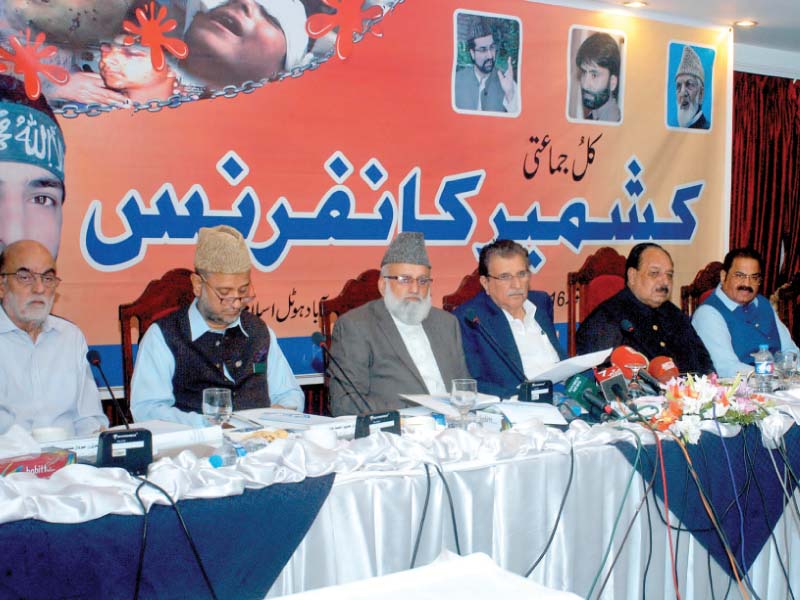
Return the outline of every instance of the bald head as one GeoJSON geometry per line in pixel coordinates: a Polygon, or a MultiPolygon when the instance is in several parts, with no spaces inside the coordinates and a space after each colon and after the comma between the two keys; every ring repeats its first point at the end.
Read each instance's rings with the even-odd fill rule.
{"type": "Polygon", "coordinates": [[[18,327],[29,334],[35,340],[52,308],[58,280],[51,280],[55,273],[55,261],[49,250],[39,242],[28,240],[23,240],[7,245],[0,258],[0,303],[8,318],[18,327]],[[44,276],[49,276],[50,281],[45,281],[44,276]]]}

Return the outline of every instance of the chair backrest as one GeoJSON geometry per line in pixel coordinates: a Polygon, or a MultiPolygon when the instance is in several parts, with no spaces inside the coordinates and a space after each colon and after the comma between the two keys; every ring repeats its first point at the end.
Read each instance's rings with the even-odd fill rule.
{"type": "Polygon", "coordinates": [[[473,272],[463,277],[458,287],[454,292],[443,297],[443,310],[451,312],[465,302],[471,299],[475,296],[483,289],[480,280],[479,270],[475,269],[473,272]]]}
{"type": "MultiPolygon", "coordinates": [[[[349,311],[375,299],[382,298],[377,285],[381,272],[377,269],[371,269],[363,272],[355,278],[347,281],[337,297],[319,300],[319,308],[321,331],[325,338],[326,343],[330,345],[333,326],[336,319],[349,311]]],[[[327,355],[323,352],[323,360],[326,371],[328,364],[327,355]]]]}
{"type": "Polygon", "coordinates": [[[780,319],[786,326],[795,341],[800,339],[800,319],[798,319],[798,300],[800,300],[800,273],[796,273],[790,281],[778,288],[771,298],[777,300],[776,305],[776,310],[780,319]]]}
{"type": "Polygon", "coordinates": [[[602,247],[593,254],[589,256],[579,270],[567,274],[568,301],[568,321],[567,325],[568,341],[568,354],[573,357],[576,353],[576,334],[578,319],[582,322],[598,305],[624,288],[625,284],[625,266],[626,258],[610,247],[602,247]]]}
{"type": "Polygon", "coordinates": [[[722,270],[723,264],[717,260],[709,263],[697,273],[693,281],[689,284],[681,287],[680,293],[681,299],[681,309],[687,316],[691,316],[699,305],[713,292],[720,280],[720,271],[722,270]]]}
{"type": "Polygon", "coordinates": [[[152,323],[182,307],[191,303],[194,297],[190,276],[192,271],[188,269],[181,268],[168,271],[159,279],[150,281],[141,295],[133,302],[119,306],[119,315],[122,337],[122,359],[125,400],[123,410],[129,412],[131,378],[133,371],[132,331],[134,318],[137,322],[138,333],[137,344],[152,323]]]}

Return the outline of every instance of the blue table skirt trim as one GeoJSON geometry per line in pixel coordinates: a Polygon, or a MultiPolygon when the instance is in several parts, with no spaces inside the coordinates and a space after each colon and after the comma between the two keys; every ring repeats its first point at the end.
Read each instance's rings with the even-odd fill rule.
{"type": "MultiPolygon", "coordinates": [[[[205,500],[186,500],[177,502],[219,599],[263,599],[309,529],[331,489],[334,474],[295,483],[277,484],[257,490],[247,490],[241,495],[205,500]]],[[[0,598],[18,598],[52,600],[63,598],[98,599],[133,598],[141,542],[143,516],[109,516],[79,524],[55,524],[30,519],[0,525],[0,598]]],[[[211,597],[172,506],[152,506],[148,519],[147,539],[140,598],[179,599],[202,599],[211,597]]]]}

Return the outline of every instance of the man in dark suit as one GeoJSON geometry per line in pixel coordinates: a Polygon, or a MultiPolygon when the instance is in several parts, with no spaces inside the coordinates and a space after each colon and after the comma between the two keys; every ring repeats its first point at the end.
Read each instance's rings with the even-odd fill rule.
{"type": "Polygon", "coordinates": [[[464,350],[470,372],[477,381],[479,391],[505,398],[516,395],[524,374],[527,380],[564,357],[553,324],[553,302],[547,293],[528,290],[530,275],[528,253],[522,246],[510,240],[498,240],[482,248],[479,258],[480,281],[485,290],[453,311],[461,324],[464,350]]]}
{"type": "Polygon", "coordinates": [[[334,416],[359,413],[365,410],[361,397],[366,399],[370,410],[379,411],[399,409],[413,404],[401,398],[400,394],[425,394],[448,395],[452,379],[469,377],[462,349],[459,327],[454,317],[443,310],[431,307],[431,269],[422,233],[403,232],[392,242],[383,258],[378,286],[383,297],[348,312],[336,321],[332,335],[331,354],[335,359],[329,366],[331,411],[334,416]],[[357,389],[358,394],[339,370],[341,366],[357,389]]]}

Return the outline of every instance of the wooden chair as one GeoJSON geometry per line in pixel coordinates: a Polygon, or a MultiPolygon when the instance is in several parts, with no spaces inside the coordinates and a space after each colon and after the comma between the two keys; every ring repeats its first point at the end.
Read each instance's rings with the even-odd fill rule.
{"type": "Polygon", "coordinates": [[[581,323],[586,319],[595,307],[624,288],[625,284],[625,266],[626,258],[610,247],[602,247],[593,254],[589,256],[577,272],[571,272],[567,274],[568,300],[568,320],[567,324],[568,342],[568,352],[571,357],[576,355],[576,336],[578,315],[581,323]]]}
{"type": "Polygon", "coordinates": [[[453,312],[458,306],[471,299],[475,296],[483,289],[480,280],[479,270],[475,269],[473,272],[463,277],[458,287],[454,292],[443,297],[443,309],[449,312],[453,312]]]}
{"type": "Polygon", "coordinates": [[[122,337],[122,357],[124,392],[125,397],[122,403],[122,409],[129,413],[131,382],[133,370],[132,331],[134,318],[137,322],[138,333],[137,344],[141,341],[144,334],[151,324],[157,320],[192,302],[194,295],[190,278],[192,270],[181,268],[168,271],[159,279],[149,282],[144,291],[134,302],[118,306],[122,337]]]}
{"type": "Polygon", "coordinates": [[[714,261],[709,263],[697,273],[692,283],[681,287],[680,292],[682,312],[688,316],[692,316],[697,307],[713,292],[720,280],[720,273],[724,264],[718,261],[714,261]]]}
{"type": "MultiPolygon", "coordinates": [[[[324,298],[319,301],[319,314],[321,331],[325,338],[325,342],[330,349],[333,326],[336,320],[348,311],[358,307],[370,301],[382,298],[377,285],[381,272],[377,269],[371,269],[363,272],[355,278],[347,281],[338,295],[331,299],[324,298]]],[[[323,351],[323,358],[325,385],[320,400],[320,407],[319,414],[329,414],[328,373],[328,356],[323,351]]]]}
{"type": "Polygon", "coordinates": [[[796,273],[788,282],[779,287],[771,297],[774,302],[777,313],[780,319],[786,326],[795,341],[800,339],[800,319],[798,319],[798,302],[800,299],[800,273],[796,273]]]}

